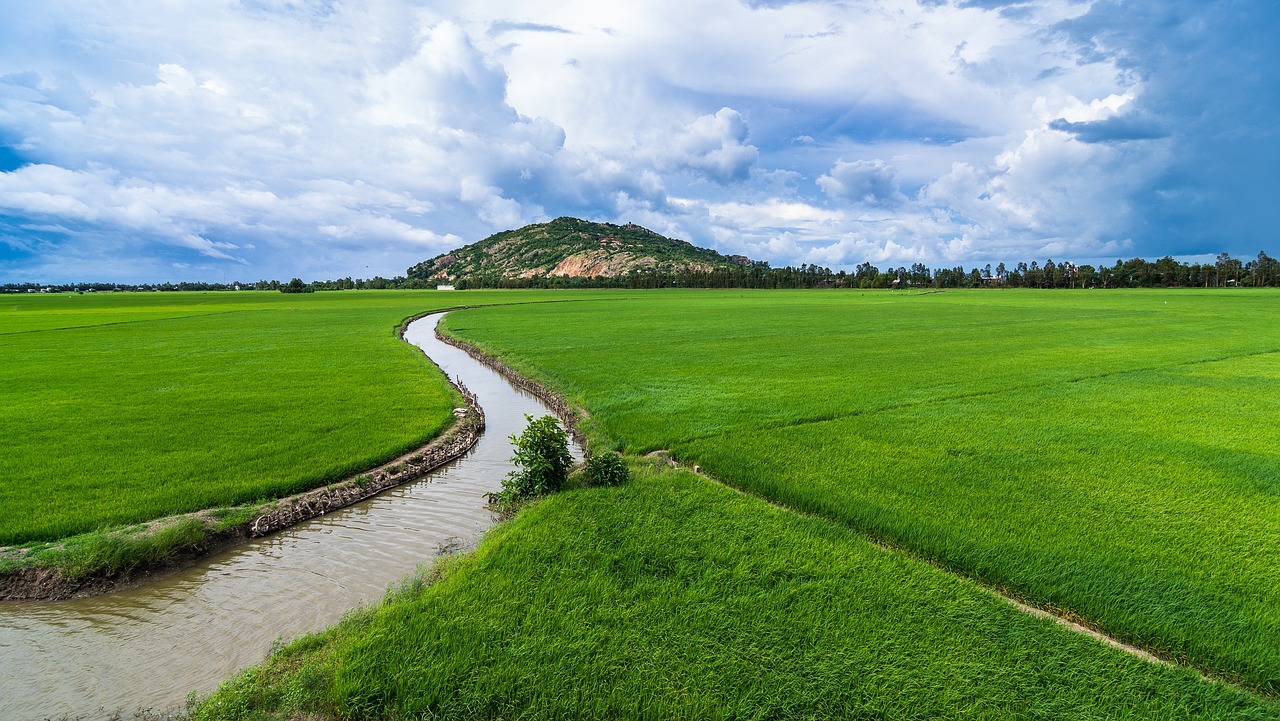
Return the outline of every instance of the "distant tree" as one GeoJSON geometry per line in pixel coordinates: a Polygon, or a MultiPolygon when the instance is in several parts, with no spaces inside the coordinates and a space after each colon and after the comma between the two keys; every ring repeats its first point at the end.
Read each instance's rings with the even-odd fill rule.
{"type": "Polygon", "coordinates": [[[1265,287],[1274,286],[1280,283],[1280,261],[1270,257],[1265,251],[1259,251],[1256,260],[1250,263],[1250,273],[1254,287],[1265,287]]]}
{"type": "Polygon", "coordinates": [[[1226,278],[1233,285],[1239,285],[1241,281],[1243,273],[1243,264],[1241,260],[1236,258],[1232,258],[1229,254],[1224,253],[1221,255],[1226,256],[1225,260],[1226,278]]]}
{"type": "Polygon", "coordinates": [[[1154,271],[1155,283],[1167,287],[1171,287],[1181,285],[1183,280],[1180,276],[1180,264],[1170,256],[1167,255],[1156,261],[1154,271]]]}
{"type": "Polygon", "coordinates": [[[1215,262],[1216,278],[1216,285],[1220,287],[1225,285],[1230,276],[1232,259],[1228,252],[1223,252],[1218,255],[1215,262]]]}
{"type": "Polygon", "coordinates": [[[1118,259],[1111,270],[1112,287],[1129,287],[1129,274],[1122,260],[1118,259]]]}
{"type": "Polygon", "coordinates": [[[917,262],[911,266],[910,272],[912,284],[922,286],[929,285],[932,279],[930,269],[925,264],[917,262]]]}
{"type": "Polygon", "coordinates": [[[1076,271],[1078,280],[1078,287],[1083,288],[1087,288],[1094,287],[1097,279],[1097,271],[1092,265],[1086,264],[1078,267],[1076,271]]]}
{"type": "Polygon", "coordinates": [[[1043,274],[1037,261],[1032,261],[1029,266],[1025,275],[1025,282],[1027,287],[1033,287],[1037,288],[1042,287],[1043,279],[1043,274]]]}
{"type": "Polygon", "coordinates": [[[880,274],[880,270],[868,262],[864,262],[856,267],[854,277],[859,287],[866,288],[873,287],[876,279],[880,274]]]}

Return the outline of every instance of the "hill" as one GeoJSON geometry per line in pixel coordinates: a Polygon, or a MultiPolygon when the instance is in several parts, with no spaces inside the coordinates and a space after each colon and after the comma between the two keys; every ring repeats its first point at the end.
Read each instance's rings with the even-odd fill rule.
{"type": "Polygon", "coordinates": [[[617,225],[563,217],[555,220],[495,234],[485,239],[415,265],[406,272],[410,278],[448,282],[466,278],[529,278],[545,276],[585,277],[591,278],[624,276],[634,271],[710,271],[726,268],[750,267],[753,262],[744,256],[725,256],[713,250],[697,247],[685,241],[669,238],[635,224],[617,225]]]}

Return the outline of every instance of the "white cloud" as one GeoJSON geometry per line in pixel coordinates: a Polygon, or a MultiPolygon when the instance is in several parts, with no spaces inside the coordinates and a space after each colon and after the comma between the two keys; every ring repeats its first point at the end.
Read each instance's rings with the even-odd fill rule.
{"type": "Polygon", "coordinates": [[[36,216],[53,217],[98,227],[110,227],[137,233],[143,233],[212,258],[244,263],[243,259],[229,252],[239,249],[236,244],[214,241],[200,235],[200,228],[219,216],[220,199],[203,194],[178,191],[135,182],[121,181],[110,171],[72,171],[49,165],[30,165],[12,172],[0,174],[0,207],[9,212],[36,216]]]}
{"type": "Polygon", "coordinates": [[[713,115],[702,116],[685,126],[671,142],[672,160],[676,166],[699,171],[717,182],[724,183],[745,180],[759,157],[759,149],[746,143],[749,132],[747,124],[740,113],[725,106],[713,115]]]}
{"type": "Polygon", "coordinates": [[[893,208],[905,202],[906,198],[900,191],[896,177],[896,170],[879,159],[849,162],[838,160],[830,171],[817,179],[817,184],[832,199],[852,202],[856,204],[878,208],[893,208]]]}
{"type": "MultiPolygon", "coordinates": [[[[879,232],[873,237],[864,231],[847,234],[833,244],[812,249],[805,256],[811,263],[828,266],[852,265],[862,262],[880,263],[890,261],[902,264],[930,260],[937,261],[937,256],[916,243],[914,237],[904,244],[891,237],[884,237],[892,233],[879,232]]],[[[898,230],[890,227],[889,231],[898,230]]]]}
{"type": "Polygon", "coordinates": [[[484,132],[501,134],[507,125],[517,120],[517,115],[505,102],[506,75],[499,64],[476,51],[465,33],[453,23],[443,22],[422,29],[415,51],[385,72],[373,74],[368,78],[365,91],[366,105],[362,112],[374,125],[404,128],[418,126],[428,132],[455,130],[470,133],[484,132]]]}
{"type": "MultiPolygon", "coordinates": [[[[168,266],[177,252],[192,269],[245,268],[264,276],[345,275],[365,266],[384,275],[497,230],[564,214],[638,223],[732,252],[752,251],[773,262],[935,262],[1112,252],[1125,248],[1139,219],[1133,197],[1173,162],[1176,138],[1144,99],[1171,81],[1142,74],[1145,48],[1084,30],[1096,14],[1143,13],[1094,0],[1033,0],[1008,13],[976,4],[880,0],[752,5],[731,0],[662,0],[641,4],[532,0],[517,7],[492,0],[421,4],[398,0],[204,4],[52,0],[8,9],[0,40],[0,187],[0,258],[13,278],[129,253],[141,273],[168,266]]],[[[1165,195],[1193,199],[1195,188],[1179,186],[1165,195]]]]}

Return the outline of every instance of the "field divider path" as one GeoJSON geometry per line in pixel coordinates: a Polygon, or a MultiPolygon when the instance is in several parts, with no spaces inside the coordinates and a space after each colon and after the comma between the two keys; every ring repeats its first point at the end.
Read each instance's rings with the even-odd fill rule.
{"type": "MultiPolygon", "coordinates": [[[[852,527],[830,517],[806,511],[777,501],[708,474],[700,466],[681,462],[666,450],[658,450],[645,455],[674,468],[681,468],[735,492],[756,498],[786,512],[832,522],[888,553],[894,553],[923,563],[960,579],[988,593],[1028,616],[1050,620],[1067,629],[1154,665],[1187,669],[1197,674],[1204,682],[1222,684],[1258,697],[1266,697],[1256,690],[1192,665],[1159,656],[1150,650],[1122,641],[1087,625],[1087,620],[1055,609],[1031,605],[1003,588],[980,580],[864,530],[852,527]]],[[[458,338],[442,333],[437,325],[436,337],[443,342],[460,349],[502,375],[519,388],[536,396],[552,409],[590,457],[590,451],[579,425],[590,417],[587,411],[568,402],[557,392],[518,373],[496,357],[458,338]]],[[[1194,360],[1150,368],[1122,370],[1067,380],[1059,383],[1070,383],[1101,377],[1228,360],[1276,353],[1280,350],[1266,350],[1218,358],[1194,360]]],[[[1003,390],[960,395],[940,400],[948,400],[995,395],[1017,389],[1003,390]]],[[[805,421],[778,427],[787,427],[867,414],[871,410],[818,421],[805,421]]],[[[892,408],[928,404],[932,400],[911,404],[903,404],[892,408]]]]}
{"type": "Polygon", "coordinates": [[[1253,690],[1207,673],[1201,669],[1163,658],[1148,650],[1124,642],[1054,610],[1032,605],[1001,588],[940,564],[905,547],[893,543],[887,539],[847,525],[827,516],[806,511],[758,494],[707,473],[700,466],[681,462],[666,450],[657,450],[646,455],[667,462],[671,468],[681,468],[740,494],[751,496],[787,512],[835,523],[876,546],[885,552],[898,554],[929,565],[978,587],[1028,615],[1052,620],[1057,624],[1153,664],[1171,667],[1184,667],[1194,671],[1205,681],[1218,682],[1256,694],[1253,690]]]}
{"type": "Polygon", "coordinates": [[[223,315],[262,312],[256,309],[235,309],[231,310],[214,311],[173,315],[166,315],[83,325],[63,326],[44,328],[32,328],[21,330],[0,332],[0,336],[14,336],[30,334],[51,333],[62,331],[81,330],[136,324],[209,317],[223,315]]]}

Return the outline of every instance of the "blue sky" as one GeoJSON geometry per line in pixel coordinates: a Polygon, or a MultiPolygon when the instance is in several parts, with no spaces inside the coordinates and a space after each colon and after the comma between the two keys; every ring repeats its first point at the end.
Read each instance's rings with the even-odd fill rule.
{"type": "Polygon", "coordinates": [[[848,0],[844,2],[580,1],[215,0],[188,2],[46,0],[5,6],[0,17],[0,281],[156,281],[400,275],[409,265],[502,230],[565,215],[644,226],[726,252],[783,264],[948,266],[1038,260],[1093,262],[1134,257],[1280,254],[1280,80],[1280,5],[1269,0],[1136,2],[1113,0],[848,0]]]}

